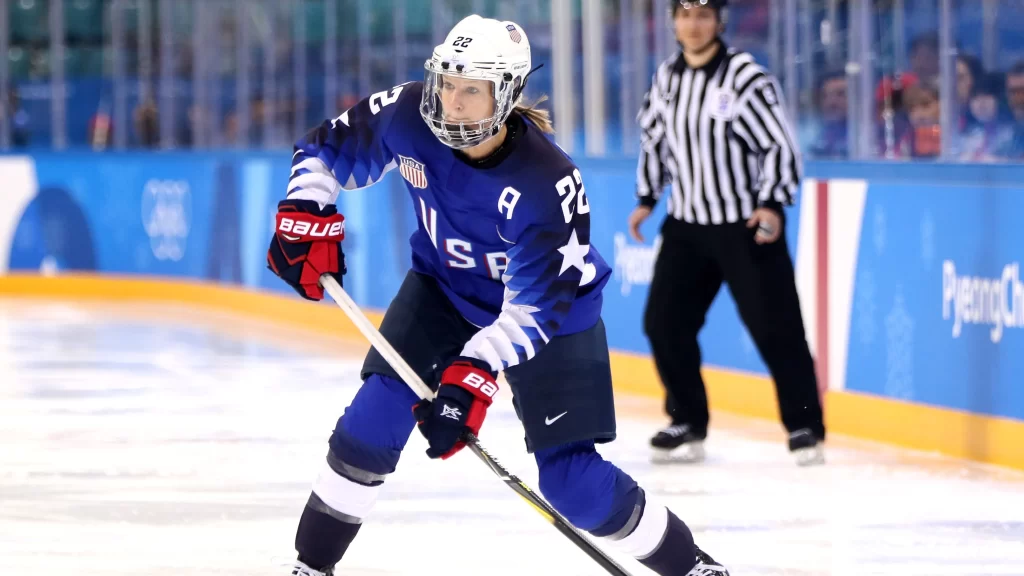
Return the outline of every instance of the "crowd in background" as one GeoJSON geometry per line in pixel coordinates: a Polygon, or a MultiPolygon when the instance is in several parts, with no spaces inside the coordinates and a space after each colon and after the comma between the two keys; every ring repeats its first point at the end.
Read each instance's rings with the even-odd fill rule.
{"type": "MultiPolygon", "coordinates": [[[[966,162],[1017,161],[1024,159],[1024,59],[1004,71],[986,70],[977,57],[960,53],[955,60],[955,107],[952,146],[954,159],[966,162]]],[[[913,40],[909,56],[909,69],[880,80],[875,94],[876,128],[875,152],[878,158],[934,158],[941,154],[939,55],[939,35],[930,33],[913,40]]],[[[816,114],[801,126],[803,134],[802,145],[811,157],[848,158],[848,109],[849,79],[844,70],[836,70],[821,76],[816,89],[816,114]]]]}
{"type": "MultiPolygon", "coordinates": [[[[339,11],[336,83],[332,105],[325,105],[324,78],[328,73],[323,47],[324,0],[296,0],[259,3],[264,21],[254,17],[248,65],[254,81],[243,107],[229,79],[238,67],[238,15],[231,1],[208,0],[210,21],[200,28],[191,2],[172,1],[164,14],[158,14],[158,0],[120,0],[123,35],[123,68],[131,83],[126,144],[130,148],[187,147],[288,147],[298,132],[318,122],[328,109],[345,110],[358,100],[366,84],[376,90],[421,77],[420,64],[432,45],[431,0],[332,0],[339,11]],[[215,38],[203,54],[206,77],[217,79],[220,92],[203,105],[193,98],[191,82],[198,62],[192,37],[203,32],[215,38]],[[175,94],[170,136],[161,139],[159,66],[165,47],[170,45],[175,94]],[[395,78],[393,10],[396,2],[404,2],[405,78],[395,78]],[[298,94],[293,71],[297,57],[304,59],[308,79],[298,94]],[[172,42],[161,42],[160,22],[170,16],[172,42]],[[368,64],[355,55],[367,46],[374,53],[368,64]],[[146,35],[140,23],[152,22],[146,35]],[[368,13],[354,17],[366,5],[368,13]],[[274,26],[275,18],[288,25],[274,26]],[[297,33],[307,37],[295,43],[297,33]]],[[[110,81],[114,64],[109,0],[7,0],[9,45],[6,55],[8,86],[0,104],[0,126],[7,125],[9,148],[48,147],[50,113],[47,80],[53,76],[48,3],[63,1],[64,74],[70,90],[67,122],[70,146],[110,149],[115,115],[110,81]]],[[[927,160],[941,153],[939,36],[928,22],[907,39],[906,60],[876,70],[874,158],[927,160]]],[[[988,71],[971,47],[961,48],[956,57],[956,109],[950,159],[968,162],[1014,161],[1024,159],[1024,60],[988,71]]],[[[822,65],[824,46],[818,41],[801,47],[800,59],[816,68],[811,82],[787,97],[798,101],[799,142],[808,158],[849,158],[850,77],[842,61],[822,65]]],[[[777,22],[769,0],[733,0],[727,40],[753,53],[782,78],[784,73],[769,45],[777,22]]],[[[502,17],[514,5],[530,34],[538,62],[549,58],[551,45],[550,0],[445,0],[455,14],[475,7],[502,17]]],[[[617,0],[608,0],[606,39],[611,100],[615,100],[619,47],[617,0]]],[[[550,66],[531,77],[534,92],[551,93],[550,66]]],[[[655,26],[666,26],[661,10],[650,10],[643,31],[653,39],[655,26]]],[[[959,13],[974,14],[984,0],[958,0],[959,13]]],[[[824,19],[828,0],[801,0],[814,6],[816,23],[824,19]]],[[[848,0],[835,0],[836,13],[847,19],[848,0]]],[[[842,43],[843,22],[835,22],[837,41],[842,43]]],[[[609,124],[618,124],[621,115],[609,110],[609,124]]],[[[1012,53],[1009,47],[1001,52],[1000,63],[1012,53]]],[[[891,8],[891,0],[877,0],[891,8]]]]}

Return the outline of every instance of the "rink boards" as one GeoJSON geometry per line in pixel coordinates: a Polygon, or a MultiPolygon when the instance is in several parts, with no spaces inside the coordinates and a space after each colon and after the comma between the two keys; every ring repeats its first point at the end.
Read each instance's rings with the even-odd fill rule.
{"type": "MultiPolygon", "coordinates": [[[[1024,283],[1021,278],[1024,244],[1014,220],[1024,213],[1024,167],[811,162],[797,206],[788,210],[788,241],[796,263],[806,330],[827,395],[826,417],[831,430],[890,443],[1024,468],[1024,283]]],[[[234,309],[259,316],[277,316],[324,331],[350,330],[341,315],[302,301],[264,267],[275,204],[283,194],[289,171],[288,153],[202,153],[48,154],[0,159],[5,201],[0,207],[0,269],[18,273],[0,280],[0,293],[47,294],[63,297],[162,299],[234,309]],[[325,314],[338,319],[325,324],[325,314]]],[[[659,389],[640,322],[656,248],[656,226],[648,226],[646,246],[627,239],[624,219],[633,205],[634,162],[619,160],[579,161],[592,209],[592,241],[616,271],[605,295],[604,315],[615,356],[616,386],[623,392],[658,395],[659,389]]],[[[408,239],[418,218],[400,177],[390,174],[378,187],[342,194],[338,205],[347,218],[348,291],[368,310],[383,311],[409,265],[408,239]]],[[[776,419],[774,394],[766,370],[724,289],[710,312],[701,337],[713,409],[776,419]]]]}

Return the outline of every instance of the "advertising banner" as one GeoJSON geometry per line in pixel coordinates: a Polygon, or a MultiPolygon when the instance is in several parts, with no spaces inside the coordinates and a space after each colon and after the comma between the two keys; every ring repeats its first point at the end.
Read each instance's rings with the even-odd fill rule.
{"type": "MultiPolygon", "coordinates": [[[[1024,419],[1024,241],[1017,221],[1024,210],[1024,174],[1012,167],[830,164],[808,164],[809,177],[794,208],[787,208],[787,243],[796,264],[809,342],[815,351],[821,334],[828,334],[829,387],[976,413],[1024,419]],[[826,319],[815,316],[820,287],[825,287],[826,319]]],[[[266,252],[277,202],[284,196],[290,168],[289,154],[225,152],[217,153],[55,153],[0,157],[0,179],[5,185],[4,203],[0,203],[0,271],[77,271],[201,279],[291,294],[291,289],[266,269],[266,252]]],[[[578,160],[591,208],[593,245],[613,267],[614,277],[605,290],[604,315],[612,348],[643,355],[650,351],[643,330],[644,307],[659,246],[664,204],[643,228],[646,243],[629,239],[626,220],[634,207],[635,165],[633,159],[578,160]]],[[[410,265],[409,238],[416,226],[416,213],[400,177],[392,173],[374,187],[341,194],[338,205],[348,224],[345,246],[349,269],[344,285],[361,305],[382,310],[387,306],[410,265]]],[[[727,286],[722,287],[699,338],[707,365],[765,375],[767,370],[738,316],[727,286]]]]}

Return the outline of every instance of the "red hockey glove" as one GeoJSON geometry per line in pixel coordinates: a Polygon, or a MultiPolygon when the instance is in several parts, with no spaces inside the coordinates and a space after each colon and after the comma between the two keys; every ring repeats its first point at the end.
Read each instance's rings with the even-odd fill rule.
{"type": "Polygon", "coordinates": [[[332,203],[321,209],[317,202],[310,200],[286,200],[279,202],[275,230],[267,256],[268,268],[294,288],[305,298],[312,300],[322,300],[323,290],[319,283],[320,275],[330,273],[342,285],[342,276],[346,271],[344,255],[340,244],[344,237],[344,218],[332,203]]]}
{"type": "Polygon", "coordinates": [[[467,431],[478,434],[486,415],[487,410],[498,391],[495,374],[487,363],[471,358],[457,357],[442,372],[437,395],[433,401],[423,400],[412,407],[420,430],[430,445],[426,452],[429,458],[448,459],[466,446],[462,439],[463,433],[467,431]]]}

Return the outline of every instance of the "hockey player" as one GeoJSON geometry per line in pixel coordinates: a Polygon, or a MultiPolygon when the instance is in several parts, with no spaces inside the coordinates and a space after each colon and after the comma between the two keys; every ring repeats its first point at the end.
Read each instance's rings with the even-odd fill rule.
{"type": "Polygon", "coordinates": [[[546,134],[552,131],[546,112],[524,105],[522,96],[532,64],[529,40],[519,25],[471,16],[458,23],[426,63],[425,81],[404,84],[373,95],[307,134],[296,144],[287,198],[279,203],[276,232],[268,254],[268,266],[309,300],[324,297],[317,277],[326,272],[342,281],[344,222],[334,204],[340,192],[371,185],[396,167],[404,178],[418,216],[418,229],[411,238],[413,266],[385,315],[380,331],[413,368],[437,389],[434,401],[421,401],[374,349],[369,352],[362,369],[363,384],[330,435],[328,453],[297,527],[295,576],[332,575],[374,504],[381,485],[394,470],[414,426],[428,439],[428,457],[447,459],[465,447],[459,440],[465,429],[477,434],[499,387],[495,378],[503,371],[525,430],[526,444],[539,466],[539,487],[548,502],[578,528],[610,541],[661,576],[728,575],[695,545],[690,530],[677,516],[648,497],[631,477],[598,455],[594,444],[612,441],[616,433],[608,349],[600,311],[610,268],[590,245],[589,207],[580,171],[546,134]]]}

